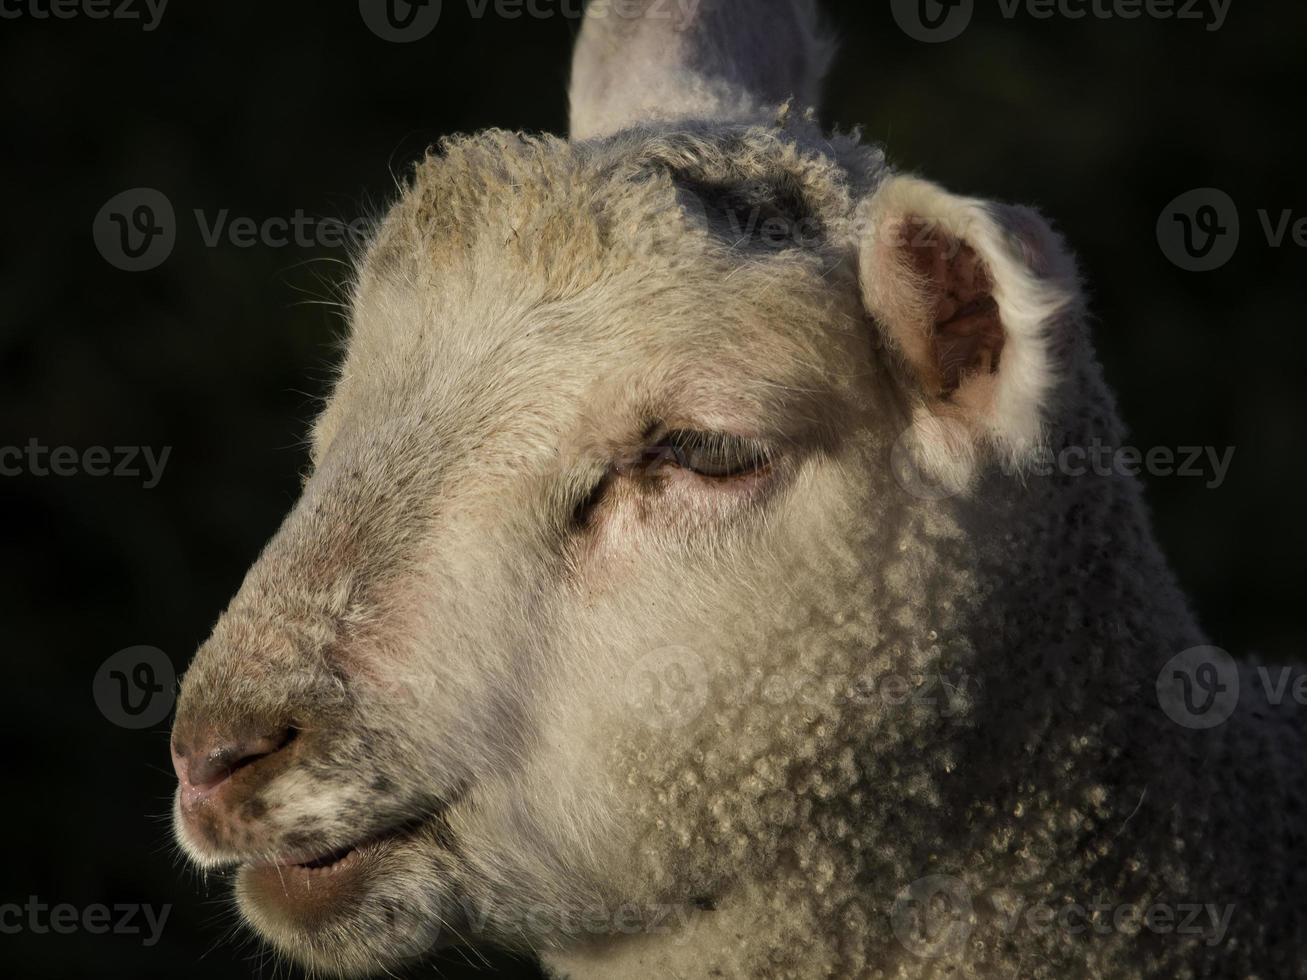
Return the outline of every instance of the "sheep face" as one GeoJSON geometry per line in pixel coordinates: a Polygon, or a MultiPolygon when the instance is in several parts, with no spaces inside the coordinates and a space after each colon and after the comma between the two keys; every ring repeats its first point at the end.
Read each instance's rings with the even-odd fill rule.
{"type": "MultiPolygon", "coordinates": [[[[965,632],[942,657],[933,632],[978,616],[987,594],[974,580],[976,544],[1008,521],[972,521],[895,470],[907,432],[925,474],[933,454],[948,456],[947,486],[973,430],[999,446],[1004,385],[1030,383],[1016,354],[1003,375],[983,342],[968,342],[983,361],[942,394],[913,357],[951,362],[895,335],[896,318],[941,261],[951,302],[982,278],[988,289],[1015,252],[974,261],[984,233],[939,255],[940,231],[908,272],[888,253],[906,240],[866,234],[868,210],[882,229],[963,205],[919,182],[884,175],[879,155],[844,139],[803,150],[804,129],[741,127],[711,136],[638,133],[586,146],[496,133],[447,144],[425,162],[380,230],[357,276],[348,349],[333,393],[316,424],[303,494],[185,676],[172,745],[180,778],[176,824],[185,851],[202,866],[236,866],[240,910],[262,936],[304,962],[331,972],[365,972],[461,939],[537,949],[568,949],[690,918],[779,865],[817,821],[845,827],[873,793],[901,812],[948,763],[955,726],[969,724],[965,632]],[[874,764],[889,729],[896,744],[913,739],[922,773],[885,788],[874,764]]],[[[982,319],[994,301],[966,300],[982,319]]],[[[1021,282],[1000,280],[1008,303],[1021,282]]]]}
{"type": "MultiPolygon", "coordinates": [[[[177,806],[178,838],[201,866],[235,866],[243,915],[274,944],[320,969],[356,972],[461,938],[536,946],[574,942],[585,915],[636,916],[710,897],[720,882],[679,873],[667,827],[691,828],[707,803],[690,782],[706,753],[734,754],[723,724],[755,724],[760,697],[721,698],[720,684],[813,655],[797,645],[815,616],[842,616],[859,546],[841,530],[875,490],[860,459],[888,451],[894,400],[861,310],[850,252],[833,238],[847,205],[833,163],[788,161],[788,141],[759,133],[747,151],[737,142],[647,140],[586,155],[561,142],[496,134],[450,145],[426,163],[380,231],[356,283],[351,339],[336,388],[316,425],[304,492],[187,673],[173,739],[183,779],[177,806]],[[710,169],[736,154],[719,183],[729,198],[740,165],[756,170],[757,213],[727,214],[700,171],[688,178],[667,168],[672,149],[710,169]],[[760,218],[805,220],[811,242],[729,237],[724,221],[760,218]]],[[[794,725],[804,705],[782,706],[794,725]]]]}

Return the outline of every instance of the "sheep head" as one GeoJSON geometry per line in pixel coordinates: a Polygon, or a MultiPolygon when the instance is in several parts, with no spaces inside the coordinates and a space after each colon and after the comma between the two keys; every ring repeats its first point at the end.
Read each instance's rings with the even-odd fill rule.
{"type": "MultiPolygon", "coordinates": [[[[276,947],[322,971],[358,975],[464,940],[542,951],[581,977],[613,946],[641,951],[706,929],[730,950],[745,896],[816,879],[801,915],[880,942],[888,931],[849,904],[867,882],[888,877],[910,847],[883,836],[889,822],[935,821],[965,733],[977,726],[974,659],[1003,633],[1000,588],[1036,588],[1036,568],[1009,559],[1041,544],[1012,514],[1060,507],[1061,490],[1010,478],[1077,385],[1076,277],[1052,231],[1032,212],[965,199],[887,169],[880,152],[849,135],[826,135],[785,96],[814,94],[826,57],[807,4],[702,2],[685,24],[590,13],[575,57],[573,140],[495,132],[445,142],[418,166],[356,271],[348,345],[334,390],[315,426],[304,492],[186,673],[173,736],[179,841],[201,867],[238,867],[236,891],[244,918],[276,947]]],[[[866,956],[835,943],[809,963],[866,956]]],[[[731,964],[783,953],[756,949],[722,955],[731,964]]]]}

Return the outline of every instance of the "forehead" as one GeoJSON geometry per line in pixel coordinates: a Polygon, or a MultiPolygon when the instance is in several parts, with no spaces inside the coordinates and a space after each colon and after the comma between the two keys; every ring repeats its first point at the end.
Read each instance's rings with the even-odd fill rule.
{"type": "Polygon", "coordinates": [[[851,264],[838,239],[847,206],[838,168],[827,160],[802,161],[782,139],[712,140],[696,137],[642,137],[592,146],[494,133],[448,144],[420,165],[400,202],[388,216],[361,270],[354,300],[352,333],[338,397],[384,406],[391,413],[422,405],[458,404],[465,413],[501,416],[524,410],[563,415],[579,406],[625,402],[654,414],[699,409],[758,414],[785,392],[829,385],[846,372],[861,339],[851,264]]]}

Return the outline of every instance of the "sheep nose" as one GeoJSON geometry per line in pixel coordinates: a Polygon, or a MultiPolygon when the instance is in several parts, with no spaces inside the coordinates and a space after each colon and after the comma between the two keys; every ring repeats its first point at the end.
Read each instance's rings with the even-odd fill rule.
{"type": "Polygon", "coordinates": [[[267,733],[242,735],[236,737],[213,735],[200,737],[186,744],[181,744],[174,738],[170,744],[172,762],[181,787],[183,806],[193,806],[211,795],[238,770],[255,765],[278,751],[290,741],[292,729],[287,728],[267,733]]]}

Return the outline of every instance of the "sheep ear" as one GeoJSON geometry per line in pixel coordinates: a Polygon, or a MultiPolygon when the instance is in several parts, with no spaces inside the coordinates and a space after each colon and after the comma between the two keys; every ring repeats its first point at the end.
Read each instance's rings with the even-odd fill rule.
{"type": "Polygon", "coordinates": [[[813,106],[834,48],[819,29],[815,0],[593,0],[588,5],[573,56],[569,93],[571,139],[583,140],[607,135],[639,124],[758,121],[792,96],[804,107],[813,106]]]}
{"type": "Polygon", "coordinates": [[[1017,464],[1040,444],[1046,418],[1058,388],[1060,336],[1082,308],[1075,264],[1053,229],[1033,210],[952,195],[930,182],[909,176],[890,176],[865,200],[856,223],[862,296],[887,348],[895,353],[914,397],[911,441],[916,462],[938,480],[959,489],[967,484],[986,454],[998,453],[1017,464]]]}

